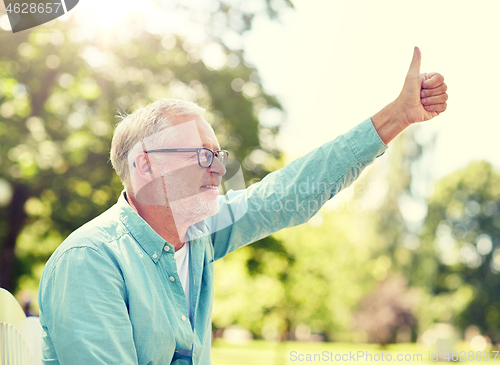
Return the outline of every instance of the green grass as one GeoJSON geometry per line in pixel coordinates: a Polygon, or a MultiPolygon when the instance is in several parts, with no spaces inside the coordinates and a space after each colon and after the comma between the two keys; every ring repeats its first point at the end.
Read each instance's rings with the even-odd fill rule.
{"type": "MultiPolygon", "coordinates": [[[[332,363],[372,364],[389,365],[388,363],[399,364],[418,364],[425,365],[437,363],[429,360],[429,349],[417,344],[402,344],[390,345],[382,349],[379,345],[367,344],[337,343],[321,343],[289,342],[281,343],[255,340],[242,345],[229,344],[217,338],[212,345],[212,365],[278,365],[332,363]],[[375,358],[370,361],[363,357],[346,361],[340,361],[330,360],[330,353],[341,355],[345,353],[344,358],[350,354],[357,354],[357,351],[367,352],[375,358]],[[411,361],[397,361],[397,354],[413,357],[411,361]],[[384,361],[380,360],[376,361],[376,355],[381,356],[383,352],[384,361]],[[392,361],[387,360],[388,355],[392,356],[392,361]],[[311,358],[306,358],[308,353],[311,358]],[[420,359],[417,355],[421,355],[420,359]]],[[[456,362],[470,365],[486,365],[494,361],[490,358],[490,361],[467,360],[456,362]]],[[[456,351],[470,351],[465,344],[459,342],[456,351]]],[[[500,364],[500,356],[497,356],[495,364],[500,364]]],[[[441,361],[438,365],[444,365],[448,361],[441,361]]]]}

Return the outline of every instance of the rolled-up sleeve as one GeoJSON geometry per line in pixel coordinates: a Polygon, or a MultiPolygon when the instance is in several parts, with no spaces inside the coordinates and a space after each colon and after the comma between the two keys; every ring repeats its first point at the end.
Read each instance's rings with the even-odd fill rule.
{"type": "Polygon", "coordinates": [[[44,364],[138,364],[133,336],[133,330],[128,313],[126,301],[126,290],[120,270],[110,260],[92,247],[74,247],[61,254],[51,271],[47,272],[40,291],[40,319],[43,330],[44,364]],[[48,349],[57,349],[57,354],[50,354],[48,349]]]}
{"type": "Polygon", "coordinates": [[[226,206],[236,213],[230,216],[235,219],[231,225],[224,224],[224,229],[215,230],[221,215],[216,215],[209,221],[214,249],[214,259],[219,259],[238,248],[267,236],[281,229],[304,223],[308,220],[331,198],[359,177],[364,168],[385,152],[388,147],[383,142],[376,131],[370,117],[353,129],[296,160],[281,169],[269,174],[261,181],[244,190],[231,191],[224,197],[226,206]]]}

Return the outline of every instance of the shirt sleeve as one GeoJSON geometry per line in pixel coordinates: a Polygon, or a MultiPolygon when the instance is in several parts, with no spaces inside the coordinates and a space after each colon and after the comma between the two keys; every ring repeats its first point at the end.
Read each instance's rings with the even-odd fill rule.
{"type": "Polygon", "coordinates": [[[358,178],[364,168],[385,152],[388,147],[378,136],[370,117],[353,129],[296,160],[281,169],[269,174],[261,181],[244,190],[230,191],[224,198],[226,203],[222,205],[224,211],[230,210],[231,214],[219,214],[213,217],[209,223],[214,247],[214,260],[219,259],[238,248],[267,236],[279,230],[307,222],[327,201],[358,178]],[[229,216],[231,217],[232,224],[220,221],[229,216]]]}
{"type": "Polygon", "coordinates": [[[128,314],[125,285],[121,273],[110,259],[91,247],[74,247],[64,252],[57,260],[53,268],[41,282],[39,298],[40,308],[40,318],[43,330],[42,348],[44,363],[53,364],[138,364],[137,355],[133,338],[132,326],[128,314]]]}

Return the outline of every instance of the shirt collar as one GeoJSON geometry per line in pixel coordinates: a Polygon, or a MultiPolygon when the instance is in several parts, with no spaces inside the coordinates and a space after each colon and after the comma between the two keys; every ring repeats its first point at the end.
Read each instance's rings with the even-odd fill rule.
{"type": "Polygon", "coordinates": [[[126,195],[125,190],[123,190],[116,204],[119,212],[119,218],[120,220],[138,243],[156,264],[164,251],[164,248],[167,244],[170,248],[167,252],[173,254],[175,251],[174,247],[163,239],[129,204],[126,199],[126,195]]]}

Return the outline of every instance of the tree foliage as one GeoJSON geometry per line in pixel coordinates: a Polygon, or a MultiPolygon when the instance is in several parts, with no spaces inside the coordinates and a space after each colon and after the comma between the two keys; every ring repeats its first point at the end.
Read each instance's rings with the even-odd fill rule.
{"type": "Polygon", "coordinates": [[[287,251],[275,250],[262,251],[259,245],[253,244],[238,250],[216,264],[215,303],[213,318],[214,325],[221,328],[234,323],[251,330],[255,336],[270,339],[295,339],[295,333],[299,326],[308,326],[312,333],[320,334],[328,340],[346,340],[350,341],[358,339],[355,335],[346,337],[344,333],[352,333],[352,313],[361,299],[377,282],[372,273],[379,270],[377,259],[369,259],[376,246],[376,228],[368,212],[349,211],[346,204],[341,207],[328,203],[311,221],[305,224],[278,232],[271,237],[282,242],[287,251]],[[245,266],[243,262],[260,256],[265,264],[245,266]],[[230,277],[223,274],[231,271],[230,277]],[[248,268],[253,268],[254,273],[249,272],[248,268]],[[241,286],[249,289],[240,290],[241,286]]]}
{"type": "Polygon", "coordinates": [[[476,325],[496,342],[500,341],[500,333],[498,329],[500,322],[500,295],[498,288],[500,281],[500,213],[498,208],[500,203],[500,174],[492,168],[491,164],[484,161],[470,163],[466,168],[457,171],[444,178],[436,184],[434,193],[429,202],[429,208],[422,236],[422,240],[428,254],[427,261],[434,264],[427,268],[428,281],[432,283],[431,292],[438,298],[448,298],[446,305],[452,310],[445,311],[437,320],[453,322],[463,330],[470,325],[476,325]],[[461,302],[460,307],[453,304],[457,301],[461,302]]]}

